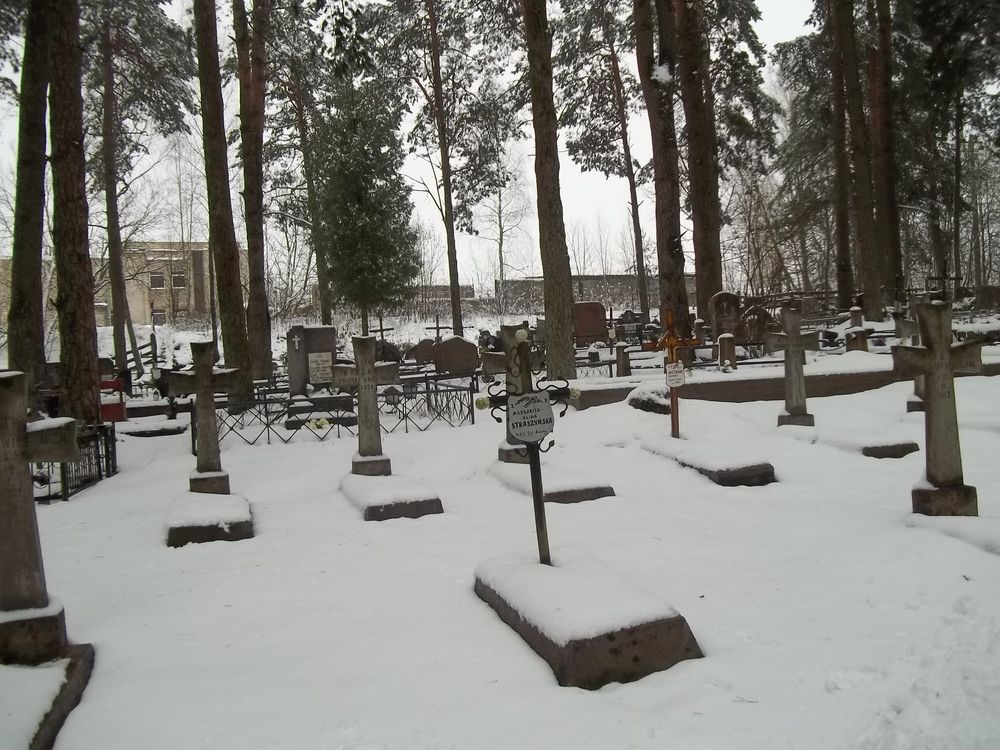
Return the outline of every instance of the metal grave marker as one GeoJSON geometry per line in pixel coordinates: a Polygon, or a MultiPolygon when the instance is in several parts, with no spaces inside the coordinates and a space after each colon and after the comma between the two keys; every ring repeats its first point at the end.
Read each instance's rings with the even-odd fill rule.
{"type": "Polygon", "coordinates": [[[538,443],[554,430],[554,416],[548,392],[538,392],[511,397],[508,404],[511,435],[527,443],[538,443]]]}

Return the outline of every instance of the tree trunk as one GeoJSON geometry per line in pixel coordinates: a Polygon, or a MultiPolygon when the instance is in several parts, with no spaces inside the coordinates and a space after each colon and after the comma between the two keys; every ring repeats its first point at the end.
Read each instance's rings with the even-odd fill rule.
{"type": "Polygon", "coordinates": [[[228,159],[218,52],[215,0],[194,0],[194,22],[200,86],[205,167],[209,220],[209,240],[212,253],[222,330],[225,363],[229,367],[238,368],[241,374],[236,393],[249,396],[251,378],[246,321],[243,304],[239,249],[236,241],[229,184],[228,159]]]}
{"type": "Polygon", "coordinates": [[[617,50],[610,28],[610,15],[605,8],[601,14],[603,38],[608,48],[609,73],[614,98],[620,138],[623,151],[623,164],[629,189],[630,208],[638,288],[639,307],[643,315],[648,322],[650,310],[641,226],[639,218],[636,178],[633,162],[628,127],[628,115],[617,50]]]}
{"type": "Polygon", "coordinates": [[[668,79],[654,80],[654,32],[650,0],[633,0],[633,16],[638,72],[646,106],[652,146],[658,283],[660,298],[660,320],[665,324],[668,313],[672,313],[676,331],[688,331],[689,308],[684,270],[685,261],[681,240],[680,217],[679,160],[674,118],[675,31],[673,13],[668,0],[657,0],[658,64],[667,71],[668,79]]]}
{"type": "Polygon", "coordinates": [[[955,139],[953,161],[953,183],[952,260],[953,267],[952,274],[954,278],[952,294],[954,300],[959,300],[962,277],[961,238],[961,218],[962,202],[961,191],[962,169],[961,143],[963,127],[963,94],[960,89],[956,94],[955,109],[955,139]]]}
{"type": "Polygon", "coordinates": [[[17,168],[15,194],[13,244],[8,322],[8,367],[28,374],[29,386],[33,393],[35,374],[45,365],[44,336],[44,310],[42,276],[42,258],[45,205],[46,134],[46,99],[49,77],[49,27],[52,10],[51,0],[32,0],[27,13],[19,99],[17,168]]]}
{"type": "Polygon", "coordinates": [[[109,283],[111,292],[112,321],[115,367],[119,370],[125,367],[127,359],[126,340],[126,293],[123,264],[123,250],[119,216],[116,148],[117,98],[115,90],[114,47],[109,8],[105,7],[105,14],[100,39],[102,62],[102,161],[107,229],[109,283]]]}
{"type": "Polygon", "coordinates": [[[678,44],[677,48],[682,98],[687,126],[689,190],[692,215],[698,314],[703,319],[707,317],[709,299],[722,289],[721,233],[721,209],[718,190],[719,184],[714,113],[711,88],[702,0],[674,0],[678,44]]]}
{"type": "Polygon", "coordinates": [[[900,236],[898,203],[896,191],[892,81],[892,18],[889,0],[875,0],[875,14],[878,32],[878,41],[876,57],[876,85],[872,93],[872,126],[876,211],[878,218],[879,243],[885,254],[885,282],[898,293],[906,286],[902,268],[902,249],[900,236]]]}
{"type": "Polygon", "coordinates": [[[266,45],[270,16],[270,0],[253,0],[253,32],[249,29],[244,0],[233,0],[233,13],[239,85],[241,150],[243,165],[243,195],[247,244],[248,272],[248,295],[246,317],[251,372],[254,379],[267,379],[271,373],[271,328],[266,289],[263,195],[263,141],[266,64],[266,45]]]}
{"type": "Polygon", "coordinates": [[[450,160],[450,148],[445,115],[443,86],[440,62],[441,51],[438,27],[437,0],[424,0],[428,16],[429,48],[432,78],[433,106],[440,156],[443,199],[443,222],[445,227],[453,333],[457,336],[463,336],[463,327],[460,284],[458,274],[457,253],[452,188],[452,172],[450,160]]]}
{"type": "Polygon", "coordinates": [[[859,268],[864,299],[863,306],[866,319],[881,320],[883,316],[879,255],[873,209],[871,150],[863,103],[864,99],[858,75],[860,67],[855,40],[855,27],[852,0],[831,0],[833,7],[831,16],[834,48],[841,56],[841,70],[844,82],[845,100],[849,124],[851,159],[853,167],[853,193],[855,228],[858,240],[859,268]]]}
{"type": "Polygon", "coordinates": [[[535,170],[540,253],[543,272],[544,303],[546,323],[546,358],[549,377],[570,379],[575,378],[574,303],[569,257],[567,248],[559,179],[558,128],[554,103],[551,52],[551,33],[548,24],[545,0],[521,0],[528,60],[528,72],[535,143],[535,170]]]}
{"type": "MultiPolygon", "coordinates": [[[[850,210],[850,169],[847,144],[846,107],[841,55],[834,44],[831,32],[829,31],[831,60],[833,152],[834,170],[833,195],[834,229],[836,252],[837,308],[847,310],[853,305],[854,291],[854,277],[852,260],[850,210]]],[[[832,25],[832,13],[826,22],[832,25]]]]}
{"type": "Polygon", "coordinates": [[[60,416],[73,416],[83,424],[100,423],[98,354],[94,308],[94,287],[89,248],[83,124],[81,53],[79,34],[80,9],[77,0],[64,0],[58,13],[54,13],[50,25],[52,45],[51,50],[50,128],[52,137],[53,217],[53,240],[58,290],[56,303],[59,319],[60,343],[60,416]]]}

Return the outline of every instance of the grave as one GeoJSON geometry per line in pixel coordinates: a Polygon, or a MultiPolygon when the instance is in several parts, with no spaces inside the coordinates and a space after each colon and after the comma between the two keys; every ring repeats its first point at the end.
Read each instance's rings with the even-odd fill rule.
{"type": "Polygon", "coordinates": [[[292,326],[287,333],[287,366],[289,382],[289,392],[291,396],[304,395],[308,392],[307,386],[322,387],[330,385],[330,369],[336,360],[336,328],[332,326],[292,326]]]}
{"type": "Polygon", "coordinates": [[[867,331],[864,327],[863,312],[862,308],[855,306],[850,309],[850,315],[849,328],[845,329],[845,334],[846,351],[868,351],[868,335],[867,331]]]}
{"type": "Polygon", "coordinates": [[[651,453],[673,460],[682,466],[696,470],[720,486],[762,486],[776,481],[774,467],[770,462],[747,451],[702,438],[664,439],[646,438],[641,447],[651,453]]]}
{"type": "Polygon", "coordinates": [[[425,338],[409,349],[404,354],[404,360],[414,360],[418,365],[431,364],[434,360],[434,347],[435,343],[433,339],[425,338]]]}
{"type": "Polygon", "coordinates": [[[718,366],[724,371],[734,370],[737,369],[736,338],[732,333],[722,333],[716,338],[718,354],[718,366]]]}
{"type": "Polygon", "coordinates": [[[445,339],[433,346],[433,357],[435,369],[438,373],[468,375],[476,372],[480,363],[479,350],[475,344],[462,337],[452,336],[445,339]]]}
{"type": "Polygon", "coordinates": [[[599,341],[605,341],[608,336],[607,320],[605,307],[600,302],[577,302],[574,306],[574,339],[576,346],[588,346],[599,341]]]}
{"type": "Polygon", "coordinates": [[[212,541],[236,541],[253,537],[252,515],[246,499],[239,495],[231,495],[228,471],[222,470],[215,407],[215,391],[228,391],[238,386],[237,369],[214,369],[217,354],[214,342],[190,342],[194,370],[190,371],[168,372],[166,376],[170,390],[195,394],[194,419],[197,432],[197,464],[189,479],[189,491],[176,500],[167,519],[167,545],[173,547],[212,541]]]}
{"type": "Polygon", "coordinates": [[[778,329],[778,325],[773,316],[766,309],[759,305],[755,305],[745,310],[741,316],[746,326],[747,336],[749,342],[759,343],[764,341],[766,332],[778,329]]]}
{"type": "Polygon", "coordinates": [[[778,416],[778,426],[789,425],[813,426],[815,422],[814,417],[807,412],[806,405],[805,378],[803,368],[806,350],[819,350],[819,332],[801,334],[801,312],[796,307],[790,306],[782,309],[782,322],[783,332],[767,332],[765,336],[765,349],[772,351],[784,350],[785,411],[778,416]]]}
{"type": "Polygon", "coordinates": [[[747,341],[746,326],[740,315],[740,301],[738,296],[731,292],[721,291],[711,297],[708,306],[711,323],[713,340],[717,342],[720,336],[724,334],[732,334],[735,338],[735,343],[741,344],[747,341]]]}
{"type": "Polygon", "coordinates": [[[353,456],[351,476],[342,481],[341,488],[350,501],[362,510],[365,520],[379,521],[394,518],[414,518],[431,513],[443,513],[441,501],[432,490],[417,480],[391,477],[391,461],[382,451],[377,390],[378,385],[399,384],[399,365],[395,363],[376,363],[375,358],[376,339],[372,336],[354,336],[353,341],[355,365],[337,364],[332,369],[333,384],[338,388],[355,388],[357,392],[358,452],[353,456]]]}
{"type": "Polygon", "coordinates": [[[921,374],[925,376],[925,446],[926,468],[924,480],[912,490],[912,512],[928,515],[978,515],[977,488],[964,484],[954,386],[954,374],[981,372],[981,341],[952,343],[952,309],[949,303],[935,301],[916,308],[922,346],[893,346],[892,353],[895,368],[904,375],[912,376],[921,374]]]}

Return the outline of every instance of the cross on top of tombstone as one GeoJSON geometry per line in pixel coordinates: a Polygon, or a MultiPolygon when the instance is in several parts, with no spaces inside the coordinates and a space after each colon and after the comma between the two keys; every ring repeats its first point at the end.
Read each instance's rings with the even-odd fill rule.
{"type": "Polygon", "coordinates": [[[801,310],[796,306],[787,306],[782,309],[782,324],[783,332],[765,332],[765,348],[769,351],[784,350],[785,413],[778,415],[778,426],[790,425],[812,426],[816,423],[813,416],[807,412],[806,401],[805,377],[803,369],[806,350],[819,350],[819,335],[817,331],[805,334],[801,334],[801,310]]]}
{"type": "Polygon", "coordinates": [[[377,386],[399,383],[399,363],[375,362],[375,336],[353,336],[355,365],[337,364],[332,367],[333,385],[339,388],[356,387],[358,404],[357,410],[359,449],[352,463],[352,473],[371,476],[391,475],[390,459],[382,454],[381,431],[377,398],[377,386]]]}
{"type": "Polygon", "coordinates": [[[0,519],[0,604],[0,612],[42,608],[49,604],[45,581],[31,481],[30,463],[36,461],[67,461],[79,459],[80,455],[76,435],[77,421],[68,418],[50,419],[27,423],[28,391],[28,377],[21,371],[0,372],[0,519]]]}
{"type": "Polygon", "coordinates": [[[170,393],[195,393],[195,417],[197,429],[197,463],[195,472],[190,477],[190,491],[195,492],[204,492],[216,494],[229,494],[228,474],[222,470],[215,410],[214,394],[218,391],[230,392],[239,386],[238,369],[217,369],[213,367],[218,355],[212,341],[194,342],[190,343],[194,371],[167,372],[166,376],[170,393]]]}
{"type": "Polygon", "coordinates": [[[904,376],[924,375],[926,479],[934,488],[917,488],[912,491],[913,512],[930,515],[978,515],[976,488],[964,485],[953,377],[955,373],[974,373],[982,371],[981,341],[952,343],[952,309],[949,303],[935,301],[917,307],[918,322],[923,346],[893,346],[892,351],[894,367],[904,376]]]}

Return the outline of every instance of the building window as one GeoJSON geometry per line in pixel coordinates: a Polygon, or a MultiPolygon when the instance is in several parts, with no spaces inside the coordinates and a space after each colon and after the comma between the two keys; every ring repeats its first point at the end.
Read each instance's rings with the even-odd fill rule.
{"type": "Polygon", "coordinates": [[[167,322],[167,316],[165,310],[158,310],[154,308],[151,312],[151,319],[152,325],[165,325],[167,322]]]}
{"type": "Polygon", "coordinates": [[[165,288],[165,275],[161,272],[149,272],[149,285],[151,289],[161,289],[165,288]]]}
{"type": "Polygon", "coordinates": [[[172,272],[171,277],[171,286],[175,289],[181,289],[186,287],[186,273],[182,271],[180,272],[172,272]]]}

